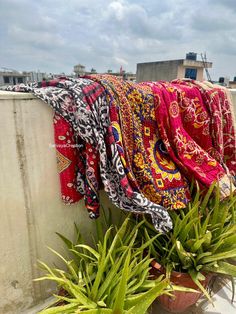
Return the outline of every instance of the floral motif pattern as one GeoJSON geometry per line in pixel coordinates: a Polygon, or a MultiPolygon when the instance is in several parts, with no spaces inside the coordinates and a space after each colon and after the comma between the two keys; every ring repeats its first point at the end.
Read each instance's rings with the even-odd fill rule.
{"type": "MultiPolygon", "coordinates": [[[[156,229],[162,232],[167,232],[173,226],[169,215],[166,209],[159,205],[154,203],[148,199],[138,191],[133,189],[132,184],[132,178],[125,171],[122,159],[119,152],[120,147],[116,142],[112,130],[109,113],[109,104],[107,101],[106,93],[100,85],[88,79],[73,79],[67,78],[60,81],[53,87],[41,88],[37,88],[21,85],[17,90],[25,92],[31,92],[48,104],[55,110],[55,112],[68,122],[72,127],[76,137],[80,137],[86,144],[84,154],[88,153],[92,158],[94,153],[92,147],[96,149],[99,155],[99,170],[104,189],[113,203],[122,209],[139,214],[150,214],[154,225],[156,229]],[[73,101],[74,110],[65,110],[66,106],[62,108],[65,97],[73,97],[73,101]]],[[[85,170],[85,178],[78,168],[79,181],[77,178],[80,188],[84,186],[80,184],[83,180],[85,190],[80,192],[86,194],[86,187],[91,188],[91,184],[97,193],[96,187],[99,187],[93,181],[98,179],[91,169],[92,162],[86,161],[88,166],[85,170]]],[[[89,199],[89,204],[86,204],[91,218],[96,218],[99,212],[95,212],[90,207],[91,203],[89,199]]],[[[70,204],[71,199],[68,195],[63,195],[63,199],[70,204]]],[[[14,87],[9,87],[9,89],[14,91],[14,87]]],[[[96,159],[92,160],[95,164],[96,159]]]]}
{"type": "MultiPolygon", "coordinates": [[[[233,176],[227,176],[228,172],[227,167],[231,171],[231,175],[235,173],[235,155],[236,151],[235,144],[235,135],[227,98],[221,89],[211,88],[204,89],[198,82],[176,80],[170,83],[166,82],[154,82],[145,84],[151,87],[155,96],[156,104],[156,115],[160,118],[158,122],[158,127],[160,135],[171,158],[178,166],[185,175],[190,181],[193,177],[199,181],[201,185],[209,187],[214,181],[223,180],[230,187],[233,176]],[[223,119],[220,109],[225,112],[227,121],[226,136],[223,130],[224,123],[218,120],[223,119]],[[179,110],[171,108],[178,103],[179,110]]],[[[221,195],[225,194],[223,190],[221,195]]]]}
{"type": "MultiPolygon", "coordinates": [[[[139,192],[156,204],[160,204],[169,209],[185,207],[190,197],[188,187],[188,182],[170,158],[169,154],[164,148],[164,144],[159,135],[158,131],[154,97],[151,89],[148,85],[131,83],[110,75],[94,75],[88,77],[102,84],[107,93],[107,98],[109,102],[111,122],[115,139],[118,146],[122,162],[133,189],[139,192]],[[177,193],[180,189],[183,193],[177,193]]],[[[173,115],[178,110],[177,103],[173,103],[173,115]]]]}
{"type": "Polygon", "coordinates": [[[8,88],[8,90],[32,92],[55,110],[54,124],[56,144],[66,144],[65,148],[58,148],[58,162],[60,173],[63,200],[68,204],[75,202],[83,196],[91,218],[99,217],[99,200],[98,191],[102,184],[112,202],[122,209],[136,213],[146,213],[151,215],[155,228],[163,232],[168,231],[172,225],[167,209],[177,209],[185,207],[189,199],[188,181],[194,177],[203,186],[209,186],[217,179],[222,189],[222,195],[227,196],[230,190],[231,179],[230,174],[235,175],[236,162],[235,135],[229,99],[225,90],[193,81],[153,82],[136,84],[124,81],[113,76],[98,75],[85,78],[75,79],[63,78],[45,85],[38,86],[22,85],[8,88]],[[73,145],[78,145],[75,150],[73,145]]]}

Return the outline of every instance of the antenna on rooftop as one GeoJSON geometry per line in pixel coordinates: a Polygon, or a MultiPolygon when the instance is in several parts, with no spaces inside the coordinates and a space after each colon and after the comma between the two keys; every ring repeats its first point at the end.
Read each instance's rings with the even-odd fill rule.
{"type": "Polygon", "coordinates": [[[203,55],[203,53],[200,53],[203,64],[207,77],[208,81],[210,81],[212,84],[212,80],[209,72],[207,66],[207,62],[206,51],[203,55]]]}

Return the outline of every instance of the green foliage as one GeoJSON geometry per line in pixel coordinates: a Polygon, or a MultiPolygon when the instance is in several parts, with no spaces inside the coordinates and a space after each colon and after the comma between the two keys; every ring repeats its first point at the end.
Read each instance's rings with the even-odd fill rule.
{"type": "MultiPolygon", "coordinates": [[[[202,194],[197,186],[193,200],[188,206],[177,214],[176,212],[169,212],[173,221],[173,230],[166,234],[159,235],[150,245],[150,249],[153,257],[165,268],[170,272],[173,270],[180,272],[186,272],[190,274],[193,280],[208,298],[209,296],[201,284],[201,280],[205,278],[203,274],[210,273],[216,273],[228,275],[236,277],[236,268],[235,264],[236,258],[236,223],[235,219],[236,205],[236,196],[231,193],[230,197],[222,201],[220,199],[220,191],[219,186],[213,184],[205,195],[202,194]]],[[[145,218],[145,223],[142,227],[142,235],[148,240],[156,235],[156,231],[145,218]]]]}
{"type": "Polygon", "coordinates": [[[81,236],[77,227],[77,241],[74,243],[58,233],[60,238],[64,241],[72,258],[68,260],[55,251],[51,249],[53,253],[60,257],[66,266],[66,270],[59,269],[55,267],[51,268],[44,263],[40,262],[42,268],[46,270],[47,274],[43,277],[35,280],[51,280],[57,283],[59,289],[63,289],[65,296],[55,295],[58,302],[63,302],[62,306],[53,306],[42,311],[41,314],[67,313],[106,314],[129,314],[133,313],[140,314],[144,314],[155,299],[161,294],[168,293],[168,288],[169,281],[161,277],[155,280],[151,279],[149,274],[150,264],[152,259],[148,248],[156,238],[150,239],[145,243],[137,241],[138,230],[144,221],[134,225],[127,217],[119,228],[111,226],[104,232],[101,222],[97,221],[97,238],[96,245],[92,247],[83,241],[81,236]]]}

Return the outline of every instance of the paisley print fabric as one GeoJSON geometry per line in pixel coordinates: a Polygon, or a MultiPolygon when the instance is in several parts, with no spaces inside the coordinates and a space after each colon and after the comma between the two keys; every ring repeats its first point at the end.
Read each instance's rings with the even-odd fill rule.
{"type": "Polygon", "coordinates": [[[84,142],[79,136],[76,136],[70,123],[55,112],[54,121],[54,126],[55,142],[58,170],[60,176],[62,200],[66,204],[71,204],[77,202],[84,196],[85,203],[87,210],[97,216],[99,215],[99,206],[100,208],[98,192],[101,184],[99,172],[99,155],[97,149],[88,143],[84,142]]]}
{"type": "Polygon", "coordinates": [[[55,113],[53,121],[54,125],[54,137],[56,152],[58,171],[60,178],[61,193],[62,199],[65,204],[70,204],[74,203],[78,201],[83,197],[84,193],[84,186],[82,190],[81,188],[77,188],[76,174],[79,168],[82,173],[83,171],[83,176],[85,176],[84,169],[84,159],[82,155],[83,151],[77,143],[76,145],[76,140],[75,135],[73,129],[68,122],[59,115],[55,113]],[[77,153],[80,148],[80,153],[81,154],[77,153]]]}
{"type": "MultiPolygon", "coordinates": [[[[64,79],[59,82],[53,87],[40,88],[28,86],[20,86],[7,89],[10,90],[31,92],[36,96],[51,106],[57,114],[70,123],[76,136],[78,136],[86,143],[96,149],[99,155],[99,167],[101,179],[105,190],[113,203],[122,209],[140,214],[150,214],[154,225],[156,229],[162,232],[166,232],[173,226],[167,211],[161,206],[152,202],[136,190],[133,187],[123,165],[119,152],[119,147],[115,141],[110,121],[109,110],[109,105],[107,101],[106,93],[102,87],[97,83],[87,79],[64,79]]],[[[90,211],[90,218],[95,218],[98,216],[92,211],[90,211]]],[[[80,186],[81,192],[83,194],[83,186],[80,186]]]]}
{"type": "Polygon", "coordinates": [[[184,208],[190,198],[187,181],[181,173],[175,163],[171,160],[170,156],[166,150],[162,140],[159,135],[157,125],[157,118],[155,114],[155,104],[152,90],[147,86],[126,81],[111,75],[94,75],[89,77],[102,85],[106,91],[109,104],[111,122],[113,135],[115,139],[123,166],[132,186],[134,190],[139,192],[156,204],[160,204],[169,209],[173,209],[184,208]]]}
{"type": "Polygon", "coordinates": [[[210,117],[210,123],[209,127],[210,135],[212,139],[213,147],[217,153],[215,154],[216,158],[222,165],[226,171],[228,173],[235,177],[236,173],[236,135],[234,127],[233,107],[231,98],[227,89],[223,87],[214,85],[208,82],[207,84],[195,81],[191,81],[187,82],[181,82],[181,84],[186,84],[190,86],[194,85],[198,87],[205,105],[210,117]]]}
{"type": "MultiPolygon", "coordinates": [[[[219,127],[218,132],[222,131],[223,125],[219,123],[211,116],[217,112],[213,107],[209,110],[211,94],[203,95],[205,91],[201,90],[194,82],[189,82],[177,80],[171,83],[165,82],[145,83],[150,86],[155,96],[156,108],[156,116],[162,118],[158,120],[158,127],[160,135],[171,158],[174,161],[189,180],[193,178],[198,180],[202,186],[208,187],[215,181],[219,181],[222,191],[222,197],[228,196],[232,181],[226,169],[228,167],[222,157],[222,151],[219,147],[223,145],[220,136],[223,136],[223,132],[216,136],[216,127],[219,127]]],[[[219,89],[213,91],[218,108],[221,104],[220,97],[224,97],[219,89]]],[[[230,137],[234,134],[232,128],[234,127],[230,124],[230,137]]],[[[235,143],[232,148],[231,152],[235,151],[235,143]]],[[[232,162],[235,158],[231,154],[232,162]]]]}
{"type": "Polygon", "coordinates": [[[96,75],[78,79],[64,78],[36,86],[24,85],[9,87],[8,90],[30,92],[50,105],[55,112],[54,120],[55,140],[63,201],[67,204],[74,203],[83,197],[91,218],[99,217],[99,189],[103,187],[113,203],[122,209],[139,214],[150,214],[155,228],[163,233],[173,227],[167,209],[177,209],[185,207],[190,198],[188,182],[194,178],[204,187],[208,187],[215,181],[219,181],[223,197],[228,196],[232,187],[231,177],[236,173],[235,146],[236,142],[229,97],[224,89],[195,81],[151,82],[135,84],[110,75],[96,75]]]}

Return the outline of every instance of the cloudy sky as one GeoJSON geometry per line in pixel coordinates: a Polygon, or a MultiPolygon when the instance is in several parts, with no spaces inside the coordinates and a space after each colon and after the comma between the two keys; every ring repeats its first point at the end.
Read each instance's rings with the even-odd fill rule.
{"type": "Polygon", "coordinates": [[[214,80],[221,76],[229,76],[232,80],[236,73],[236,0],[200,0],[196,1],[184,0],[116,0],[112,1],[102,0],[0,0],[0,67],[12,68],[18,70],[37,70],[56,73],[71,73],[75,64],[82,63],[88,71],[93,67],[98,71],[119,70],[121,65],[127,71],[136,72],[136,63],[143,62],[184,58],[187,51],[193,51],[198,53],[206,52],[208,60],[213,62],[213,69],[209,71],[214,80]]]}

